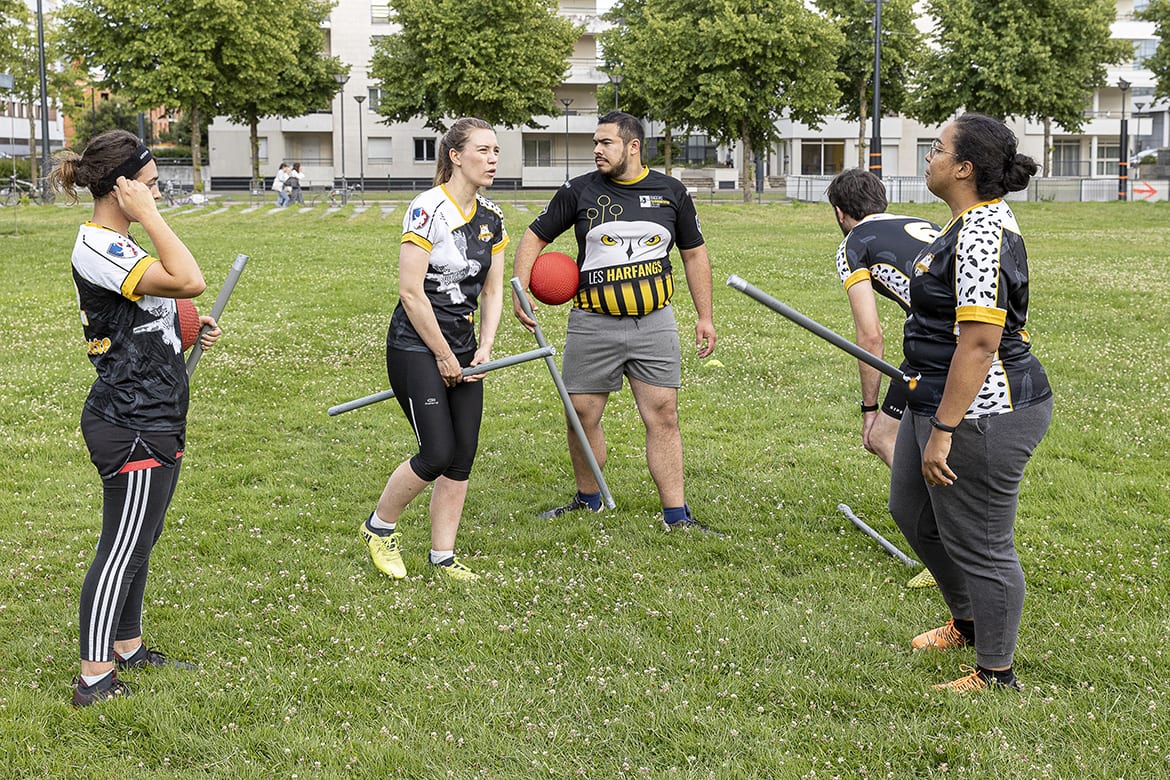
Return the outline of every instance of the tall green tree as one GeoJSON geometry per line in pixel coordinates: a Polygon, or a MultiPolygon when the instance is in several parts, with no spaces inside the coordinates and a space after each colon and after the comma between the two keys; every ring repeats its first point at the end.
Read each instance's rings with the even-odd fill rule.
{"type": "Polygon", "coordinates": [[[68,50],[96,75],[102,85],[131,98],[138,104],[179,108],[191,119],[195,189],[202,190],[201,130],[204,117],[230,112],[238,118],[284,114],[285,108],[269,103],[269,95],[284,101],[289,112],[300,113],[323,103],[319,74],[337,68],[336,60],[322,58],[322,50],[305,42],[320,41],[304,28],[312,24],[318,36],[323,5],[320,0],[247,0],[65,0],[61,13],[67,32],[68,50]]]}
{"type": "Polygon", "coordinates": [[[938,55],[928,68],[929,78],[919,79],[913,113],[928,122],[943,122],[961,108],[1001,118],[1016,117],[1045,122],[1045,171],[1050,170],[1050,122],[1054,121],[1070,132],[1079,132],[1085,122],[1084,111],[1096,90],[1105,85],[1107,66],[1133,55],[1132,43],[1112,39],[1110,26],[1117,15],[1114,0],[927,0],[927,12],[936,22],[931,36],[938,55]]]}
{"type": "Polygon", "coordinates": [[[1135,15],[1140,19],[1154,23],[1159,43],[1153,56],[1146,60],[1144,65],[1152,72],[1156,79],[1155,97],[1166,99],[1170,99],[1170,0],[1150,0],[1147,8],[1135,15]]]}
{"type": "MultiPolygon", "coordinates": [[[[0,56],[8,60],[0,65],[0,72],[6,72],[13,76],[14,88],[11,95],[14,100],[25,105],[28,124],[28,150],[30,162],[30,178],[35,179],[44,173],[40,171],[39,122],[41,111],[40,51],[36,19],[30,9],[22,2],[17,2],[4,9],[0,19],[0,26],[4,31],[4,42],[0,46],[0,56]]],[[[47,99],[50,109],[73,105],[79,90],[77,83],[78,72],[62,57],[59,32],[52,14],[42,14],[44,28],[47,99]]]]}
{"type": "MultiPolygon", "coordinates": [[[[866,165],[866,126],[871,114],[874,88],[873,81],[875,0],[816,0],[817,7],[837,24],[848,44],[840,52],[837,66],[840,73],[837,84],[842,96],[836,110],[846,118],[858,122],[858,167],[866,165]]],[[[918,68],[924,59],[925,37],[916,25],[915,0],[881,0],[880,99],[883,116],[901,114],[909,105],[910,87],[918,68]]]]}
{"type": "Polygon", "coordinates": [[[753,152],[779,139],[776,122],[784,115],[815,127],[839,102],[837,54],[844,45],[844,37],[832,22],[806,6],[802,0],[645,0],[645,28],[636,35],[636,45],[627,47],[623,66],[627,80],[644,83],[652,105],[671,104],[682,125],[705,132],[718,143],[739,144],[743,158],[741,182],[745,201],[751,198],[753,152]]]}
{"type": "Polygon", "coordinates": [[[568,59],[580,32],[572,22],[558,15],[554,0],[392,0],[393,20],[401,29],[377,42],[369,71],[381,84],[382,95],[377,112],[391,122],[404,122],[416,117],[424,117],[427,127],[443,132],[448,119],[471,115],[497,125],[538,127],[532,117],[560,113],[553,94],[563,81],[568,59]]]}
{"type": "Polygon", "coordinates": [[[325,41],[322,26],[333,7],[333,0],[252,0],[252,13],[265,23],[259,28],[240,34],[225,43],[223,74],[229,84],[220,93],[218,111],[232,121],[249,127],[253,179],[261,179],[257,122],[263,117],[298,117],[315,110],[327,109],[340,87],[335,77],[346,74],[347,70],[338,57],[325,57],[325,41]],[[253,66],[249,48],[263,51],[268,66],[259,68],[253,66]]]}
{"type": "MultiPolygon", "coordinates": [[[[606,72],[620,71],[624,77],[621,86],[622,110],[637,116],[663,123],[665,130],[664,160],[666,173],[671,173],[673,130],[688,130],[680,109],[685,93],[685,73],[675,67],[673,48],[686,33],[684,27],[667,25],[664,20],[652,28],[648,21],[646,0],[619,0],[602,17],[614,26],[604,31],[599,38],[606,72]]],[[[609,89],[602,87],[598,93],[598,101],[612,99],[609,89]]]]}

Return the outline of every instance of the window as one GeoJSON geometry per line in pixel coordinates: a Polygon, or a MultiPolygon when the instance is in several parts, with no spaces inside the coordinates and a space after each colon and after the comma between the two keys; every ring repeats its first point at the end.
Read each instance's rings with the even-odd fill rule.
{"type": "Polygon", "coordinates": [[[925,157],[929,151],[934,139],[918,139],[916,143],[916,174],[920,177],[924,175],[927,164],[925,157]]]}
{"type": "Polygon", "coordinates": [[[257,137],[258,147],[258,154],[260,162],[266,162],[268,159],[268,141],[267,137],[257,137]]]}
{"type": "Polygon", "coordinates": [[[523,166],[528,167],[550,167],[552,163],[552,139],[526,138],[523,143],[523,166]]]}
{"type": "Polygon", "coordinates": [[[367,140],[367,153],[368,161],[372,163],[393,163],[392,137],[369,137],[367,140]]]}
{"type": "Polygon", "coordinates": [[[380,87],[368,87],[368,110],[372,112],[377,112],[380,102],[382,94],[382,91],[380,87]]]}
{"type": "Polygon", "coordinates": [[[389,4],[384,0],[371,0],[370,10],[371,18],[371,22],[384,24],[390,22],[389,4]]]}
{"type": "Polygon", "coordinates": [[[1100,143],[1098,147],[1098,157],[1096,165],[1096,175],[1101,176],[1116,175],[1118,172],[1120,157],[1120,144],[1116,143],[1110,144],[1100,143]]]}
{"type": "Polygon", "coordinates": [[[414,158],[415,162],[434,162],[436,159],[436,139],[432,138],[414,138],[414,158]]]}
{"type": "Polygon", "coordinates": [[[1080,141],[1058,140],[1053,143],[1051,176],[1082,176],[1081,145],[1080,141]]]}
{"type": "Polygon", "coordinates": [[[1135,68],[1144,68],[1146,61],[1155,55],[1159,42],[1157,39],[1147,39],[1136,42],[1133,64],[1135,68]]]}
{"type": "Polygon", "coordinates": [[[844,169],[844,141],[803,141],[801,148],[801,175],[834,175],[844,169]]]}

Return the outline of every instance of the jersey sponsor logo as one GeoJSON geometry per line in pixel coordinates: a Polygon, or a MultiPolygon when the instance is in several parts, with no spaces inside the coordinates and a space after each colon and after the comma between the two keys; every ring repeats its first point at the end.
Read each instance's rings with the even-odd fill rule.
{"type": "Polygon", "coordinates": [[[927,244],[932,243],[940,233],[934,226],[927,222],[923,221],[917,222],[909,222],[904,225],[905,232],[914,239],[927,244]]]}
{"type": "Polygon", "coordinates": [[[422,207],[416,207],[411,211],[410,218],[410,230],[415,231],[421,230],[428,223],[430,216],[422,207]]]}
{"type": "Polygon", "coordinates": [[[91,339],[87,341],[87,350],[89,355],[99,355],[104,354],[110,350],[111,346],[111,340],[107,337],[91,339]]]}
{"type": "Polygon", "coordinates": [[[656,208],[670,205],[670,201],[662,195],[653,194],[651,195],[639,195],[639,206],[642,208],[656,208]]]}
{"type": "Polygon", "coordinates": [[[480,224],[478,237],[481,242],[489,243],[494,237],[494,233],[489,228],[488,224],[480,224]]]}
{"type": "Polygon", "coordinates": [[[138,249],[129,239],[119,238],[110,244],[107,250],[107,254],[115,257],[132,259],[138,256],[138,249]]]}

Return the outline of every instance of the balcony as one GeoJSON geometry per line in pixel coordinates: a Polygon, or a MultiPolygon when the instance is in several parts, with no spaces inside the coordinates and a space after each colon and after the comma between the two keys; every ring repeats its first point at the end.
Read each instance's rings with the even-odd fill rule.
{"type": "Polygon", "coordinates": [[[292,133],[329,133],[333,131],[333,113],[313,113],[297,117],[279,120],[281,132],[292,133]]]}

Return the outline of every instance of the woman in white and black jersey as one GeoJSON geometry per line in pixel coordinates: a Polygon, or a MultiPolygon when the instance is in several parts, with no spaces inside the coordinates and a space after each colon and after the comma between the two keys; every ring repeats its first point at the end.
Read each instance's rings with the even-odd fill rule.
{"type": "Polygon", "coordinates": [[[386,356],[390,385],[415,434],[419,452],[395,468],[374,510],[361,525],[360,533],[378,570],[397,579],[406,577],[397,523],[403,511],[429,484],[435,484],[430,503],[431,543],[429,562],[440,575],[464,582],[479,577],[455,557],[455,543],[477,447],[483,407],[482,375],[463,376],[462,369],[489,361],[501,314],[506,236],[501,210],[478,192],[493,183],[500,150],[493,128],[481,119],[463,118],[455,121],[440,142],[434,187],[416,197],[405,212],[398,262],[399,298],[388,330],[386,356]]]}
{"type": "MultiPolygon", "coordinates": [[[[78,187],[88,189],[94,200],[92,217],[79,230],[71,261],[87,351],[97,374],[82,411],[81,431],[103,484],[102,525],[96,552],[82,585],[79,612],[81,674],[74,680],[73,705],[79,707],[131,693],[116,671],[159,666],[194,667],[174,661],[143,643],[141,622],[150,554],[162,531],[165,514],[176,487],[184,448],[188,393],[176,299],[197,297],[206,286],[195,258],[158,212],[158,169],[148,148],[133,134],[118,129],[95,136],[81,157],[70,151],[60,152],[49,178],[54,188],[76,204],[78,187]],[[128,231],[137,222],[153,243],[154,253],[140,245],[128,231]]],[[[210,348],[221,334],[212,317],[199,318],[212,329],[201,337],[203,348],[210,348]]]]}
{"type": "Polygon", "coordinates": [[[937,582],[952,618],[945,625],[921,633],[910,642],[913,649],[949,650],[973,644],[976,664],[963,677],[934,687],[963,692],[995,687],[1021,689],[1012,666],[1025,595],[1024,575],[1014,545],[1014,525],[1024,467],[1047,430],[1053,411],[1052,391],[1026,328],[1029,297],[1029,275],[1026,248],[1014,215],[1002,196],[1026,188],[1038,165],[1017,151],[1017,138],[1000,120],[969,112],[945,126],[927,155],[926,186],[949,205],[953,217],[933,243],[917,256],[910,285],[910,312],[903,329],[907,371],[922,377],[910,395],[894,449],[889,507],[894,519],[937,582]]]}

